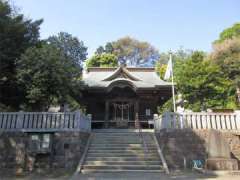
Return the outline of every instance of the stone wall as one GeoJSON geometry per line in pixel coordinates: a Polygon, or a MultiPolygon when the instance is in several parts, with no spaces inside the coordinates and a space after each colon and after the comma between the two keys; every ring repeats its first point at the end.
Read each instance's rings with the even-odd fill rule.
{"type": "Polygon", "coordinates": [[[41,168],[39,169],[57,168],[74,169],[77,165],[84,150],[90,133],[80,132],[56,132],[51,134],[51,151],[48,153],[33,153],[30,147],[31,133],[17,132],[2,132],[0,135],[0,170],[12,170],[18,174],[25,172],[31,171],[41,168]]]}
{"type": "MultiPolygon", "coordinates": [[[[162,148],[164,156],[170,168],[176,169],[183,168],[184,166],[188,167],[192,167],[192,160],[201,160],[205,161],[207,157],[207,147],[206,145],[208,140],[209,134],[209,130],[197,130],[185,129],[181,129],[167,130],[165,129],[160,131],[160,132],[156,134],[158,140],[161,148],[162,148]]],[[[230,146],[232,158],[237,159],[240,166],[240,140],[239,135],[232,132],[222,131],[223,135],[227,140],[230,146]]]]}

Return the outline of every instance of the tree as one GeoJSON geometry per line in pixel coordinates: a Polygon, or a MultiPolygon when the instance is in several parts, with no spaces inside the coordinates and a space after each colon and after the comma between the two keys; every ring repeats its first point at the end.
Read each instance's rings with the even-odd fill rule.
{"type": "Polygon", "coordinates": [[[214,42],[215,43],[220,43],[224,41],[224,40],[236,38],[240,38],[240,23],[237,23],[235,24],[231,27],[224,30],[220,33],[219,39],[214,42]]]}
{"type": "Polygon", "coordinates": [[[99,55],[97,54],[93,56],[89,59],[86,62],[86,66],[89,67],[116,67],[118,64],[117,57],[115,55],[111,54],[108,54],[104,53],[99,55]]]}
{"type": "Polygon", "coordinates": [[[80,65],[78,66],[82,66],[82,63],[86,60],[87,52],[87,47],[85,46],[83,41],[79,41],[77,37],[74,37],[70,34],[65,32],[61,32],[56,36],[52,36],[47,39],[47,42],[55,46],[61,50],[62,50],[66,57],[73,61],[74,63],[80,65]]]}
{"type": "Polygon", "coordinates": [[[232,96],[229,96],[229,92],[228,88],[231,84],[231,81],[228,80],[221,71],[219,67],[208,60],[204,59],[204,52],[194,52],[190,59],[180,63],[177,60],[175,67],[175,79],[177,83],[177,88],[180,94],[182,94],[183,99],[186,100],[185,107],[191,109],[195,111],[205,110],[208,108],[233,108],[234,104],[232,102],[232,96]]]}
{"type": "Polygon", "coordinates": [[[66,57],[61,50],[52,45],[44,44],[40,47],[32,47],[26,50],[26,51],[21,57],[17,65],[17,74],[19,86],[23,88],[25,93],[24,108],[26,109],[42,111],[48,109],[50,105],[58,103],[66,102],[72,95],[72,89],[76,89],[77,85],[79,84],[80,72],[78,66],[74,63],[68,59],[66,57]]]}
{"type": "Polygon", "coordinates": [[[113,46],[111,42],[107,42],[105,46],[105,51],[103,52],[107,53],[112,54],[114,49],[113,50],[113,46]]]}
{"type": "Polygon", "coordinates": [[[27,18],[15,11],[10,6],[8,2],[0,0],[0,102],[14,109],[17,109],[22,97],[22,93],[17,84],[16,73],[16,65],[22,53],[24,53],[26,49],[39,43],[39,30],[42,20],[33,21],[27,18]]]}
{"type": "Polygon", "coordinates": [[[214,47],[212,54],[211,52],[210,58],[215,64],[219,65],[221,69],[228,78],[233,82],[233,87],[231,88],[235,89],[235,92],[238,97],[238,101],[240,102],[240,94],[236,92],[240,92],[240,38],[234,38],[232,39],[227,39],[220,43],[214,44],[213,49],[214,47]]]}
{"type": "MultiPolygon", "coordinates": [[[[190,58],[193,52],[193,50],[185,49],[182,48],[184,47],[180,47],[177,51],[173,52],[172,51],[172,56],[173,62],[178,61],[182,61],[186,60],[190,58]]],[[[161,64],[167,64],[169,60],[169,51],[168,53],[162,52],[164,53],[160,53],[160,57],[158,61],[161,64]]]]}
{"type": "Polygon", "coordinates": [[[104,46],[99,46],[96,50],[95,54],[100,55],[104,53],[105,51],[103,47],[104,46]]]}
{"type": "Polygon", "coordinates": [[[155,63],[159,58],[159,53],[153,46],[146,42],[142,42],[127,36],[128,37],[120,38],[119,40],[112,42],[113,50],[113,54],[115,54],[118,58],[119,61],[128,65],[129,66],[153,66],[155,63]]]}
{"type": "Polygon", "coordinates": [[[113,53],[113,47],[111,42],[107,42],[105,46],[106,47],[100,46],[96,49],[96,50],[95,54],[100,55],[104,53],[111,54],[113,53]]]}
{"type": "Polygon", "coordinates": [[[155,69],[156,73],[160,76],[161,79],[164,79],[164,76],[167,68],[167,64],[161,64],[159,60],[155,65],[155,69]]]}

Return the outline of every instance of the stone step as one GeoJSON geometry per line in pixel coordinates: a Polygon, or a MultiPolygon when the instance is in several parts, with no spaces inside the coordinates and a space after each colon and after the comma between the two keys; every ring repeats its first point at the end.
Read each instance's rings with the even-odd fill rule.
{"type": "MultiPolygon", "coordinates": [[[[143,144],[100,144],[102,143],[98,144],[94,143],[96,144],[92,144],[90,145],[90,149],[93,148],[111,148],[109,147],[114,148],[142,148],[143,146],[143,144]]],[[[147,144],[147,147],[151,148],[152,147],[156,147],[155,145],[151,144],[147,144]]]]}
{"type": "Polygon", "coordinates": [[[133,165],[131,164],[138,165],[161,165],[161,161],[143,161],[138,160],[136,161],[87,161],[86,160],[85,165],[133,165]]]}
{"type": "Polygon", "coordinates": [[[86,157],[86,162],[89,161],[158,161],[161,159],[158,157],[145,157],[139,156],[141,157],[136,156],[138,157],[86,157]]]}
{"type": "MultiPolygon", "coordinates": [[[[121,133],[126,134],[124,133],[135,134],[139,132],[139,130],[137,129],[93,129],[93,132],[96,134],[110,134],[108,133],[113,134],[121,133]]],[[[152,129],[142,129],[142,132],[145,133],[152,133],[155,131],[152,129]]]]}
{"type": "Polygon", "coordinates": [[[118,170],[114,169],[115,170],[103,169],[105,170],[99,169],[85,169],[81,170],[81,173],[84,174],[99,173],[116,173],[117,176],[117,173],[133,173],[135,172],[138,173],[136,172],[141,173],[163,173],[166,171],[162,170],[124,170],[126,169],[122,170],[118,170]]]}
{"type": "MultiPolygon", "coordinates": [[[[90,153],[145,153],[145,151],[142,147],[142,149],[129,150],[125,150],[124,148],[124,150],[114,149],[101,150],[91,149],[87,152],[90,153]]],[[[157,149],[148,149],[147,148],[146,153],[157,153],[157,149]]]]}
{"type": "MultiPolygon", "coordinates": [[[[111,150],[128,150],[126,151],[131,150],[143,150],[144,147],[143,146],[139,147],[120,147],[122,146],[118,147],[102,147],[92,146],[89,151],[94,150],[100,151],[111,150]]],[[[157,148],[153,146],[147,146],[147,149],[150,150],[157,150],[157,148]]]]}
{"type": "MultiPolygon", "coordinates": [[[[141,144],[142,140],[143,139],[137,138],[136,139],[130,138],[107,138],[109,139],[101,138],[97,138],[99,139],[95,139],[91,142],[103,142],[101,141],[107,142],[105,141],[110,142],[114,141],[121,142],[126,142],[133,141],[140,142],[141,144]]],[[[145,142],[149,142],[153,143],[154,141],[151,139],[144,139],[145,142]]]]}
{"type": "MultiPolygon", "coordinates": [[[[98,139],[103,138],[104,139],[119,138],[142,138],[141,136],[137,135],[130,135],[126,134],[128,135],[93,135],[94,138],[98,139]]],[[[152,136],[148,135],[143,135],[143,138],[149,139],[152,139],[152,136]]]]}
{"type": "MultiPolygon", "coordinates": [[[[107,144],[114,145],[125,145],[134,144],[138,144],[142,145],[143,143],[142,142],[138,142],[134,141],[125,142],[117,141],[119,142],[115,141],[108,142],[106,141],[98,141],[94,142],[91,142],[91,145],[102,145],[100,144],[109,145],[107,144]]],[[[153,145],[155,144],[151,143],[146,142],[147,145],[153,145]]]]}
{"type": "Polygon", "coordinates": [[[84,164],[83,169],[90,169],[94,170],[99,169],[105,170],[103,169],[116,170],[160,170],[163,168],[159,165],[85,165],[84,164]]]}
{"type": "Polygon", "coordinates": [[[146,155],[143,153],[130,153],[126,152],[128,153],[89,153],[88,152],[87,157],[145,157],[158,158],[158,154],[149,153],[146,155]]]}

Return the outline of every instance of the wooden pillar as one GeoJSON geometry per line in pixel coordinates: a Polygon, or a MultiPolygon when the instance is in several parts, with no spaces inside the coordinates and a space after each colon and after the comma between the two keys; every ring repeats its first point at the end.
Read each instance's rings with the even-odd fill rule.
{"type": "Polygon", "coordinates": [[[105,102],[105,118],[104,122],[105,128],[108,128],[109,124],[108,120],[109,122],[109,102],[107,99],[105,102]]]}
{"type": "Polygon", "coordinates": [[[134,110],[135,124],[135,128],[137,128],[137,119],[139,119],[139,102],[137,99],[134,104],[134,110]]]}

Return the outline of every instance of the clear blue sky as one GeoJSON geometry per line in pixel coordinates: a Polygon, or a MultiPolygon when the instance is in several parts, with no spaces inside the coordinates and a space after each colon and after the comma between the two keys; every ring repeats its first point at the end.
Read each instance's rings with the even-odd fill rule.
{"type": "Polygon", "coordinates": [[[41,38],[46,38],[61,31],[65,31],[77,37],[84,42],[89,49],[89,54],[92,54],[99,45],[104,45],[106,42],[115,40],[121,37],[128,35],[143,41],[147,41],[156,47],[161,53],[170,49],[175,50],[182,46],[186,49],[198,49],[206,51],[210,51],[212,42],[217,39],[220,32],[224,29],[240,21],[240,0],[147,0],[10,0],[28,17],[34,19],[44,18],[44,22],[41,27],[41,38]]]}

